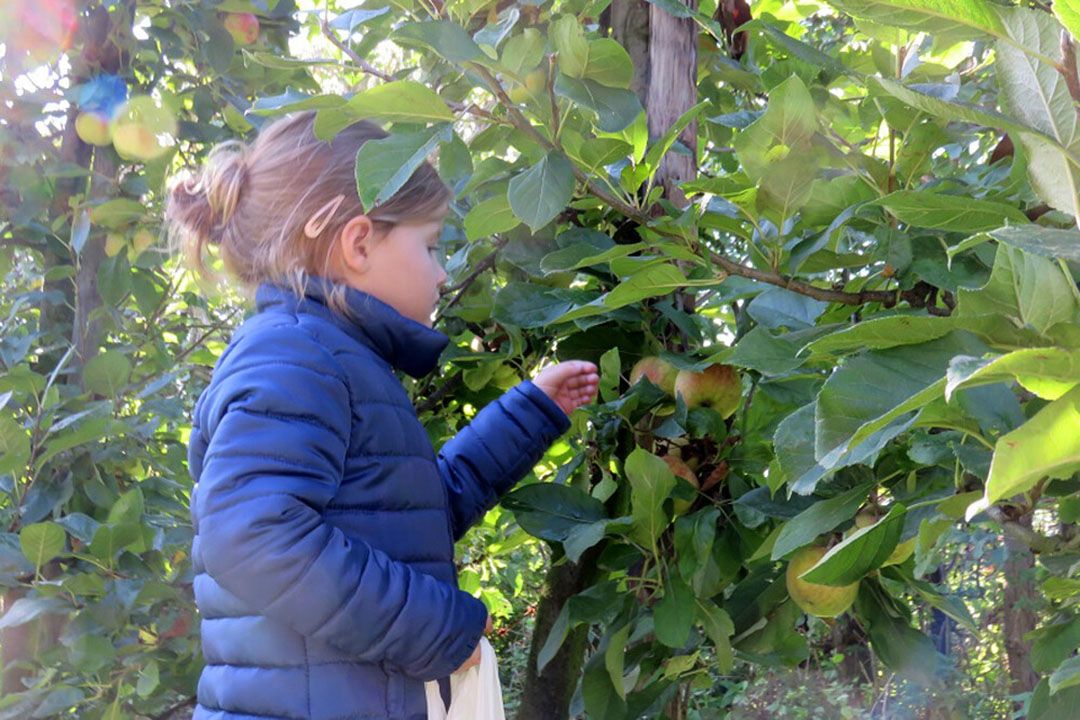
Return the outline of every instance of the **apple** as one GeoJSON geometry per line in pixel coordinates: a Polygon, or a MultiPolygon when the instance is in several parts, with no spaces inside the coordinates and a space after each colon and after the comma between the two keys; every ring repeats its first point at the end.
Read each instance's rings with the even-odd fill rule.
{"type": "Polygon", "coordinates": [[[96,112],[82,112],[76,117],[75,126],[76,133],[81,140],[89,145],[102,146],[109,145],[111,141],[110,132],[110,125],[107,118],[96,112]]]}
{"type": "Polygon", "coordinates": [[[148,96],[137,96],[128,100],[118,109],[112,125],[112,135],[114,147],[123,159],[145,161],[155,159],[166,152],[177,132],[176,120],[170,111],[148,96]]]}
{"type": "Polygon", "coordinates": [[[715,364],[701,372],[679,371],[675,381],[674,394],[681,395],[688,408],[705,407],[714,409],[725,419],[734,414],[741,401],[742,388],[739,374],[733,367],[721,364],[715,364]]]}
{"type": "Polygon", "coordinates": [[[132,238],[132,242],[128,252],[129,260],[133,261],[143,252],[153,244],[155,240],[155,234],[146,228],[140,228],[134,234],[132,238]]]}
{"type": "Polygon", "coordinates": [[[872,512],[868,510],[860,510],[856,515],[854,519],[855,527],[860,529],[871,526],[878,521],[878,517],[872,512]]]}
{"type": "MultiPolygon", "coordinates": [[[[699,481],[693,470],[681,459],[673,455],[666,455],[661,458],[665,461],[675,476],[681,478],[687,482],[697,490],[701,487],[699,481]]],[[[680,516],[686,513],[694,501],[675,498],[673,502],[673,508],[676,516],[680,516]]]]}
{"type": "Polygon", "coordinates": [[[676,377],[678,373],[677,369],[669,363],[656,356],[649,356],[641,359],[633,367],[630,374],[630,382],[631,386],[635,385],[644,377],[670,395],[674,395],[676,377]]]}
{"type": "Polygon", "coordinates": [[[841,615],[853,604],[858,593],[859,582],[840,587],[811,583],[798,577],[812,567],[828,552],[825,546],[807,546],[797,551],[792,557],[787,567],[785,576],[788,593],[795,603],[805,612],[816,617],[831,618],[841,615]]]}
{"type": "Polygon", "coordinates": [[[118,232],[111,232],[106,235],[105,252],[108,257],[114,257],[120,253],[127,245],[127,241],[124,235],[118,232]]]}
{"type": "Polygon", "coordinates": [[[224,26],[237,45],[245,46],[253,44],[259,38],[260,26],[258,18],[253,13],[227,13],[223,19],[224,26]]]}

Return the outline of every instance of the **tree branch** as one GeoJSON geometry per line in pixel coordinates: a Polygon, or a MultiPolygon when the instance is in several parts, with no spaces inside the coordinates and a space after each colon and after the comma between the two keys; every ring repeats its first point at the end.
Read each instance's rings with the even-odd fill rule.
{"type": "MultiPolygon", "coordinates": [[[[855,306],[878,301],[888,308],[895,306],[900,300],[911,302],[913,306],[926,308],[930,314],[948,315],[951,309],[938,307],[927,303],[931,288],[923,282],[908,291],[862,291],[855,293],[823,288],[785,276],[774,271],[766,271],[741,264],[724,255],[715,252],[711,255],[713,261],[729,275],[736,275],[786,289],[799,294],[823,301],[855,306]]],[[[538,131],[506,93],[500,82],[483,66],[471,62],[472,68],[479,74],[509,114],[512,124],[547,150],[562,151],[557,145],[538,131]]],[[[648,208],[639,209],[608,192],[587,175],[576,164],[571,163],[575,177],[596,197],[631,220],[642,226],[649,226],[652,219],[648,208]]],[[[653,226],[655,232],[670,237],[681,237],[653,226]]]]}
{"type": "Polygon", "coordinates": [[[337,36],[335,32],[330,28],[326,13],[320,20],[320,27],[323,33],[331,43],[337,47],[361,69],[366,73],[379,78],[386,82],[391,82],[394,78],[381,71],[362,58],[337,36]]]}
{"type": "Polygon", "coordinates": [[[452,299],[438,311],[435,317],[435,322],[442,318],[448,310],[458,303],[475,280],[485,271],[494,266],[497,254],[508,242],[508,238],[497,237],[492,252],[487,256],[471,271],[469,275],[460,282],[447,290],[445,294],[456,293],[452,299]]]}

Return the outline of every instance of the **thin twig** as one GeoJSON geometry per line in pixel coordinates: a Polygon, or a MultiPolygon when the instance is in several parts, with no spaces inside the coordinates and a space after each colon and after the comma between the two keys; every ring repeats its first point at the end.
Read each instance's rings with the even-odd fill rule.
{"type": "Polygon", "coordinates": [[[324,14],[320,22],[320,27],[324,35],[362,70],[366,73],[379,78],[386,82],[391,82],[395,78],[381,71],[362,58],[344,42],[342,41],[330,27],[326,14],[324,14]]]}
{"type": "Polygon", "coordinates": [[[498,251],[502,249],[508,242],[507,238],[497,237],[492,252],[473,269],[467,277],[451,288],[446,293],[457,293],[436,313],[435,322],[442,318],[449,309],[459,302],[472,284],[482,273],[494,265],[498,251]]]}

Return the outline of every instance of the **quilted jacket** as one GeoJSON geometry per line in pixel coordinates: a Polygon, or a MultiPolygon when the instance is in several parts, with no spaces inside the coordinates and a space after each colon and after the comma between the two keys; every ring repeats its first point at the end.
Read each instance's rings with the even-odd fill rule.
{"type": "Polygon", "coordinates": [[[526,473],[570,423],[563,411],[530,381],[523,382],[483,409],[437,455],[394,370],[420,377],[434,370],[448,337],[406,317],[372,296],[349,288],[347,301],[356,321],[330,310],[325,300],[332,283],[312,277],[302,299],[280,285],[264,284],[256,290],[257,311],[242,324],[217,363],[211,383],[197,401],[188,455],[195,486],[192,495],[194,590],[200,617],[204,660],[194,720],[309,719],[313,720],[426,719],[424,681],[444,679],[471,655],[482,634],[488,612],[480,601],[457,588],[453,543],[526,473]]]}

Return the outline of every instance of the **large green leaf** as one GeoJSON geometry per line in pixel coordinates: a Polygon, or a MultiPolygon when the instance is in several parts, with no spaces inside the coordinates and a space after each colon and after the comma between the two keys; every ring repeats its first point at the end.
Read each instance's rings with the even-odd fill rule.
{"type": "Polygon", "coordinates": [[[578,489],[569,486],[552,483],[535,483],[518,489],[504,497],[502,504],[513,512],[520,526],[532,535],[548,540],[562,542],[573,531],[582,525],[588,525],[607,518],[603,504],[599,501],[578,489]]]}
{"type": "Polygon", "coordinates": [[[479,203],[470,209],[463,221],[467,240],[472,241],[498,233],[509,231],[520,224],[520,220],[514,215],[506,193],[500,193],[479,203]]]}
{"type": "Polygon", "coordinates": [[[545,156],[540,162],[512,178],[509,183],[508,194],[509,201],[515,215],[535,232],[552,220],[567,206],[573,194],[574,188],[574,176],[571,164],[562,154],[554,151],[545,156]]]}
{"type": "Polygon", "coordinates": [[[901,221],[908,225],[959,232],[972,233],[998,228],[1006,222],[1025,225],[1029,224],[1027,217],[1018,209],[1010,205],[958,195],[947,195],[925,191],[896,191],[874,202],[884,207],[901,221]]]}
{"type": "Polygon", "coordinates": [[[1052,5],[1052,9],[1055,15],[1059,20],[1068,30],[1074,40],[1080,37],[1080,1],[1076,0],[1055,0],[1052,5]]]}
{"type": "Polygon", "coordinates": [[[460,64],[484,58],[480,48],[460,25],[450,20],[429,20],[406,23],[397,28],[390,37],[397,43],[408,46],[429,48],[451,63],[460,64]]]}
{"type": "Polygon", "coordinates": [[[1045,399],[1055,400],[1080,383],[1080,350],[1072,350],[1056,347],[1022,349],[992,358],[957,356],[950,363],[945,391],[946,399],[951,399],[952,395],[959,389],[1015,380],[1032,393],[1045,399]]]}
{"type": "Polygon", "coordinates": [[[849,585],[860,580],[871,571],[881,566],[889,557],[900,539],[906,516],[906,508],[898,503],[892,506],[888,514],[876,523],[858,530],[828,551],[813,567],[802,573],[801,578],[812,583],[839,586],[849,585]]]}
{"type": "Polygon", "coordinates": [[[627,89],[607,86],[587,78],[578,79],[560,73],[555,80],[554,89],[556,94],[593,111],[597,116],[597,126],[602,132],[616,133],[628,127],[642,111],[640,101],[635,93],[627,89]]]}
{"type": "Polygon", "coordinates": [[[1034,254],[1050,258],[1060,258],[1080,263],[1080,232],[1075,229],[1063,229],[1029,225],[1023,227],[1009,226],[990,231],[989,235],[1000,242],[1034,254]]]}
{"type": "Polygon", "coordinates": [[[773,164],[791,155],[810,153],[812,139],[819,126],[815,104],[806,86],[796,74],[772,89],[765,113],[736,136],[733,146],[746,174],[755,182],[765,178],[773,164]]]}
{"type": "MultiPolygon", "coordinates": [[[[1075,154],[1080,150],[1080,139],[1075,102],[1068,88],[1065,75],[1054,64],[1044,61],[1047,56],[1055,63],[1061,63],[1061,25],[1048,13],[1015,11],[1010,17],[1008,40],[1000,40],[996,45],[997,59],[995,67],[1002,90],[1003,104],[1011,115],[1026,126],[1054,139],[1057,144],[1075,154]]],[[[1029,162],[1032,183],[1038,193],[1053,207],[1080,217],[1080,171],[1067,158],[1037,143],[1029,143],[1022,135],[1019,140],[1031,156],[1029,162]]]]}
{"type": "Polygon", "coordinates": [[[373,118],[394,122],[410,123],[427,122],[445,122],[455,120],[452,111],[436,93],[423,84],[408,79],[378,84],[358,93],[342,106],[335,105],[319,110],[315,123],[315,135],[321,139],[330,139],[343,129],[361,119],[373,118]]]}
{"type": "Polygon", "coordinates": [[[679,575],[674,574],[666,580],[664,587],[664,595],[654,608],[654,626],[657,640],[670,648],[682,648],[688,641],[690,632],[695,620],[695,599],[692,591],[679,575]]]}
{"type": "Polygon", "coordinates": [[[640,448],[635,448],[626,459],[624,469],[631,487],[631,506],[634,525],[631,536],[645,547],[651,547],[670,521],[668,514],[664,511],[663,504],[677,482],[667,463],[660,458],[640,448]]]}
{"type": "Polygon", "coordinates": [[[385,138],[369,140],[361,146],[356,156],[355,173],[358,195],[364,208],[369,212],[391,198],[408,180],[440,143],[448,141],[452,138],[452,127],[448,122],[420,132],[396,132],[385,138]]]}
{"type": "Polygon", "coordinates": [[[1000,500],[1029,490],[1044,477],[1059,478],[1067,477],[1080,468],[1080,386],[1074,388],[1042,409],[1022,426],[998,439],[996,444],[983,499],[969,508],[967,514],[969,518],[1000,500]]]}
{"type": "Polygon", "coordinates": [[[818,396],[816,410],[816,437],[815,456],[824,467],[831,467],[847,452],[875,432],[892,424],[906,414],[917,410],[943,392],[949,362],[955,355],[981,355],[988,348],[974,336],[962,331],[955,332],[927,343],[866,352],[851,358],[830,376],[818,396]]]}
{"type": "Polygon", "coordinates": [[[23,528],[19,534],[20,544],[24,555],[38,570],[63,551],[66,539],[66,534],[60,526],[51,522],[43,522],[29,525],[23,528]]]}
{"type": "Polygon", "coordinates": [[[130,360],[120,351],[108,350],[93,357],[86,365],[83,372],[84,385],[88,391],[108,397],[116,397],[129,380],[132,367],[130,360]]]}
{"type": "Polygon", "coordinates": [[[805,349],[816,355],[837,355],[865,349],[883,349],[904,345],[924,343],[944,336],[956,328],[955,318],[917,315],[898,315],[883,317],[873,317],[806,344],[805,349]]]}
{"type": "MultiPolygon", "coordinates": [[[[29,458],[31,450],[29,432],[13,419],[6,416],[0,416],[0,473],[12,473],[21,467],[25,466],[29,458]]],[[[18,476],[22,473],[14,473],[18,476]]]]}
{"type": "Polygon", "coordinates": [[[557,53],[559,70],[564,74],[572,78],[580,78],[584,76],[589,58],[589,44],[586,38],[580,21],[574,15],[561,15],[548,25],[548,32],[551,43],[557,53]]]}
{"type": "Polygon", "coordinates": [[[771,556],[772,560],[780,560],[792,552],[811,543],[818,535],[831,531],[853,517],[856,511],[866,500],[871,484],[863,484],[834,497],[819,501],[786,523],[776,539],[771,556]]]}
{"type": "Polygon", "coordinates": [[[1019,325],[1028,325],[1042,334],[1057,323],[1076,321],[1078,306],[1072,282],[1052,260],[1001,244],[997,249],[994,266],[989,282],[979,290],[961,289],[958,294],[958,318],[982,315],[999,315],[1009,318],[1019,325]]]}

